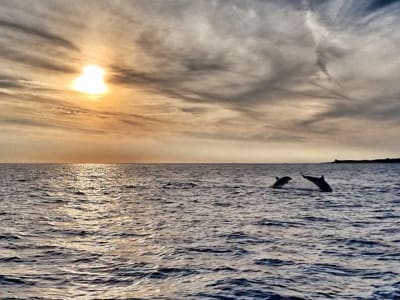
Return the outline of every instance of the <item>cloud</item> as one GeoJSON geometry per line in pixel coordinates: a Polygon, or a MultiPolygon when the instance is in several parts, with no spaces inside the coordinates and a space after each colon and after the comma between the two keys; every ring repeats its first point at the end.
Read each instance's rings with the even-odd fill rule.
{"type": "Polygon", "coordinates": [[[53,44],[53,45],[66,48],[75,51],[79,51],[79,48],[75,44],[68,40],[64,38],[44,30],[30,26],[28,26],[10,21],[4,20],[0,20],[0,28],[6,29],[14,31],[23,33],[43,40],[47,43],[53,44]]]}
{"type": "Polygon", "coordinates": [[[306,138],[297,135],[277,134],[259,133],[251,135],[248,135],[221,133],[193,132],[186,132],[187,136],[196,137],[203,139],[212,140],[218,140],[237,141],[252,142],[261,143],[265,142],[278,143],[301,143],[306,141],[306,138]]]}
{"type": "Polygon", "coordinates": [[[142,25],[145,29],[137,37],[134,52],[150,61],[154,66],[147,66],[145,71],[141,71],[136,67],[117,65],[111,67],[114,72],[114,82],[132,86],[148,88],[160,94],[193,102],[202,102],[232,106],[241,111],[244,103],[250,103],[255,106],[277,100],[291,93],[292,88],[305,84],[318,68],[314,65],[315,55],[309,30],[304,26],[303,15],[299,8],[284,2],[289,7],[282,7],[272,2],[248,1],[246,6],[238,2],[209,2],[199,5],[186,5],[182,4],[172,10],[169,6],[158,3],[166,11],[156,27],[146,23],[142,25]],[[183,12],[189,16],[196,14],[195,20],[184,19],[179,23],[174,22],[183,12]],[[277,11],[275,15],[268,16],[268,9],[277,11]],[[281,24],[279,29],[268,24],[281,24]],[[198,21],[200,28],[195,26],[198,21]],[[284,14],[291,17],[284,18],[284,14]],[[218,13],[214,13],[215,8],[218,13]]]}
{"type": "Polygon", "coordinates": [[[373,11],[381,10],[400,2],[399,0],[375,0],[370,2],[366,9],[369,12],[375,12],[373,11]]]}
{"type": "Polygon", "coordinates": [[[56,61],[52,58],[43,58],[39,56],[27,53],[22,53],[15,49],[12,49],[5,47],[0,46],[0,50],[2,54],[2,59],[6,59],[14,63],[27,65],[38,68],[44,69],[48,71],[52,71],[66,73],[76,73],[77,70],[72,66],[65,63],[61,63],[56,61]]]}
{"type": "Polygon", "coordinates": [[[84,128],[82,128],[75,126],[71,126],[56,124],[49,122],[40,121],[31,119],[31,118],[27,119],[23,118],[7,118],[3,119],[0,119],[0,123],[4,126],[6,125],[10,125],[20,127],[26,127],[30,128],[34,127],[52,129],[57,129],[65,131],[77,131],[82,133],[97,134],[104,134],[105,132],[100,130],[84,128]]]}
{"type": "Polygon", "coordinates": [[[25,88],[24,80],[11,76],[4,75],[0,75],[0,88],[3,89],[16,89],[25,88]]]}
{"type": "Polygon", "coordinates": [[[40,95],[33,93],[35,85],[27,81],[11,77],[0,76],[0,88],[4,87],[10,90],[9,92],[5,91],[0,91],[0,103],[4,109],[0,113],[0,124],[10,126],[12,125],[26,127],[41,127],[47,129],[51,129],[83,133],[100,134],[128,134],[133,128],[138,133],[150,132],[156,128],[167,125],[163,121],[154,117],[150,117],[128,112],[120,112],[106,111],[85,107],[60,97],[40,95]],[[6,84],[1,85],[4,79],[6,84]]]}
{"type": "MultiPolygon", "coordinates": [[[[400,45],[400,1],[388,0],[336,0],[270,1],[266,0],[144,1],[27,1],[22,5],[9,0],[0,10],[0,63],[5,71],[0,79],[0,89],[29,104],[35,99],[49,121],[64,114],[70,121],[102,119],[114,125],[111,129],[97,128],[105,132],[137,130],[156,134],[163,124],[172,133],[195,138],[262,142],[266,144],[291,142],[299,145],[326,142],[329,136],[331,140],[352,142],[349,128],[362,130],[373,125],[391,132],[398,124],[400,86],[398,82],[400,63],[398,52],[400,45]],[[91,61],[104,65],[108,71],[108,82],[117,91],[126,91],[117,102],[120,108],[113,111],[102,111],[77,105],[70,97],[74,97],[69,91],[50,97],[53,79],[51,75],[39,77],[47,91],[35,85],[37,72],[70,76],[77,72],[78,65],[91,61]],[[153,112],[138,109],[146,100],[153,112]],[[25,73],[17,68],[23,64],[25,73]]],[[[375,131],[362,141],[358,140],[353,144],[374,147],[374,140],[381,140],[375,131]]],[[[33,122],[40,115],[31,111],[33,122]]],[[[23,120],[29,120],[29,115],[25,114],[23,120]]]]}

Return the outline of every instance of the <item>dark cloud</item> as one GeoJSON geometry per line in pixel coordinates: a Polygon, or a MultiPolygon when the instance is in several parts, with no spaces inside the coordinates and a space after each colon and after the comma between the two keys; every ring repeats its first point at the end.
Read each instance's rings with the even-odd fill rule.
{"type": "Polygon", "coordinates": [[[183,75],[184,74],[170,72],[164,73],[149,73],[139,72],[133,69],[120,66],[111,66],[112,74],[109,80],[113,83],[121,84],[133,87],[140,87],[151,91],[158,94],[177,99],[193,102],[203,101],[200,95],[190,93],[190,90],[187,90],[181,86],[181,84],[190,80],[190,78],[183,75]]]}
{"type": "Polygon", "coordinates": [[[388,6],[400,3],[400,1],[398,0],[375,0],[370,2],[366,9],[369,12],[379,10],[388,7],[388,6]]]}
{"type": "Polygon", "coordinates": [[[400,121],[398,117],[400,113],[400,104],[398,101],[400,94],[396,97],[391,99],[385,99],[385,105],[382,105],[382,99],[374,99],[366,101],[361,100],[349,102],[345,101],[340,103],[337,102],[326,111],[316,115],[302,123],[306,125],[316,124],[332,120],[343,120],[347,119],[356,120],[364,120],[372,122],[374,121],[387,122],[393,122],[398,125],[400,125],[400,121]]]}
{"type": "Polygon", "coordinates": [[[26,86],[24,83],[24,79],[20,79],[12,76],[2,75],[0,75],[0,88],[5,89],[22,89],[26,87],[26,86]]]}
{"type": "Polygon", "coordinates": [[[207,73],[217,71],[224,71],[229,70],[229,65],[225,64],[220,60],[219,59],[214,61],[207,61],[207,59],[202,59],[195,58],[191,59],[187,59],[187,60],[183,62],[183,64],[188,72],[194,72],[196,73],[201,72],[205,72],[207,73]]]}
{"type": "Polygon", "coordinates": [[[0,50],[2,54],[2,59],[5,59],[17,64],[22,64],[51,71],[67,73],[75,73],[78,71],[74,67],[66,63],[62,63],[57,61],[52,58],[45,57],[45,58],[33,54],[27,53],[22,53],[16,49],[12,49],[0,46],[0,50]]]}
{"type": "Polygon", "coordinates": [[[179,109],[181,110],[181,111],[186,113],[190,113],[194,115],[198,115],[207,113],[208,111],[209,113],[209,109],[202,107],[184,107],[179,109]]]}
{"type": "Polygon", "coordinates": [[[42,39],[44,42],[52,44],[56,46],[63,47],[75,51],[79,51],[79,48],[75,44],[68,40],[60,36],[54,34],[42,29],[26,25],[5,20],[0,20],[0,28],[5,29],[23,33],[35,37],[42,39]]]}
{"type": "Polygon", "coordinates": [[[24,77],[20,77],[12,76],[4,74],[0,74],[0,87],[2,90],[0,93],[2,95],[8,96],[14,94],[15,96],[15,92],[23,92],[27,93],[32,92],[38,93],[42,92],[55,93],[60,92],[60,89],[56,87],[52,87],[43,85],[41,83],[30,80],[24,77]]]}

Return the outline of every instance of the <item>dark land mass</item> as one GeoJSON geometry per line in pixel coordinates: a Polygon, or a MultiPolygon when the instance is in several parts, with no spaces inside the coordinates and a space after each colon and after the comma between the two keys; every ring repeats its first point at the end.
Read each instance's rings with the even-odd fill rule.
{"type": "Polygon", "coordinates": [[[387,158],[385,159],[364,160],[340,160],[334,159],[336,160],[331,163],[400,163],[400,158],[387,158]]]}

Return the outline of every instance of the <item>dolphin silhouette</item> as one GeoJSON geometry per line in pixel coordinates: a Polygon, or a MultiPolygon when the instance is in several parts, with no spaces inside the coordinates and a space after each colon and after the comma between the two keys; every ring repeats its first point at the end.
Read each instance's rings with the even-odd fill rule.
{"type": "Polygon", "coordinates": [[[292,181],[292,178],[287,176],[281,178],[277,177],[276,176],[276,181],[273,185],[272,188],[280,188],[287,184],[291,179],[292,181]]]}
{"type": "Polygon", "coordinates": [[[332,192],[332,189],[329,184],[325,181],[324,175],[323,175],[320,177],[306,176],[303,174],[302,173],[303,178],[304,178],[315,184],[319,188],[321,192],[332,192]]]}

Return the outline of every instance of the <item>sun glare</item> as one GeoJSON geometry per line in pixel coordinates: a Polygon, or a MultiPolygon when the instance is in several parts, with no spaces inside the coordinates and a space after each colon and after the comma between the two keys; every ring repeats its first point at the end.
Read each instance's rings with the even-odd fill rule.
{"type": "Polygon", "coordinates": [[[80,92],[92,95],[98,95],[103,94],[107,91],[107,87],[104,82],[104,71],[101,67],[94,65],[87,65],[83,70],[83,74],[76,79],[74,83],[74,89],[80,92]]]}

